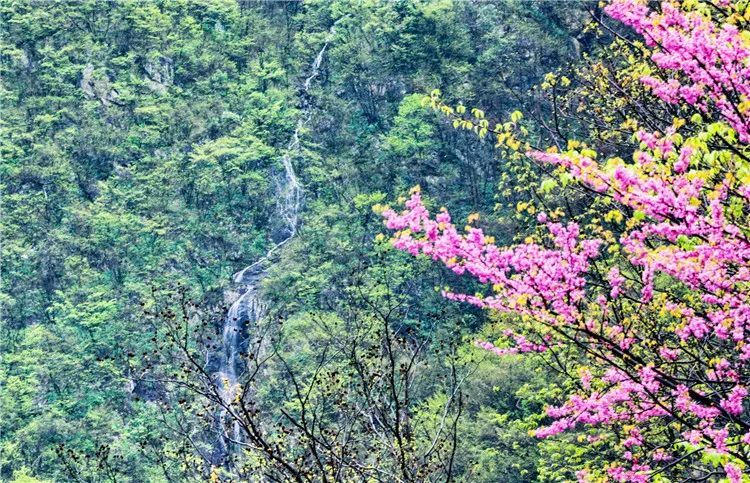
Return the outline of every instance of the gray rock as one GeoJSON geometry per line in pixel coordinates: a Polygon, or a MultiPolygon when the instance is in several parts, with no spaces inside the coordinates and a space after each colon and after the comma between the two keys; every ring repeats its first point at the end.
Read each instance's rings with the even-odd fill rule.
{"type": "Polygon", "coordinates": [[[86,96],[93,99],[98,99],[103,105],[107,106],[113,103],[117,103],[120,94],[113,88],[110,79],[105,75],[97,75],[93,65],[89,62],[83,69],[80,86],[86,96]]]}
{"type": "Polygon", "coordinates": [[[170,57],[162,56],[158,56],[145,63],[144,68],[147,75],[146,82],[150,89],[158,93],[162,94],[166,92],[168,86],[172,85],[174,77],[174,62],[170,57]]]}

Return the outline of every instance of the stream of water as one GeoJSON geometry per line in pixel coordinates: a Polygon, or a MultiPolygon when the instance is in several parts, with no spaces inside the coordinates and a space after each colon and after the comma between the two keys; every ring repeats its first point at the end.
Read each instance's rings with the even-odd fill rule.
{"type": "MultiPolygon", "coordinates": [[[[237,397],[240,390],[239,379],[245,369],[244,364],[240,354],[247,342],[246,328],[251,327],[265,316],[266,308],[259,292],[259,286],[266,273],[270,259],[278,250],[296,236],[303,197],[303,191],[294,169],[293,160],[301,154],[300,134],[309,122],[312,115],[309,99],[309,91],[313,81],[317,76],[328,44],[327,40],[312,63],[309,75],[305,78],[302,88],[301,113],[282,159],[284,172],[279,181],[277,191],[276,218],[282,221],[282,225],[274,237],[274,245],[262,258],[234,274],[232,291],[236,299],[229,309],[224,320],[222,343],[218,355],[219,363],[215,375],[215,381],[225,403],[229,404],[237,397]]],[[[229,454],[232,443],[241,441],[240,426],[235,423],[230,431],[226,431],[221,442],[221,451],[224,455],[229,454]]],[[[226,428],[226,416],[225,412],[220,415],[221,428],[226,428]]]]}

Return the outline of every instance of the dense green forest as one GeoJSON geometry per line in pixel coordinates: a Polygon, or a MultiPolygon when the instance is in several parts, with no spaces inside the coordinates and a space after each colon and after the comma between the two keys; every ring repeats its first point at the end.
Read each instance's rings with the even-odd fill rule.
{"type": "MultiPolygon", "coordinates": [[[[446,300],[439,291],[446,286],[474,292],[476,283],[391,248],[377,206],[397,204],[415,185],[438,206],[449,206],[456,220],[479,214],[500,243],[512,243],[534,232],[535,218],[518,214],[515,207],[538,189],[538,169],[517,163],[470,130],[456,130],[450,120],[424,106],[424,95],[439,90],[443,102],[473,106],[501,120],[518,111],[548,119],[555,108],[539,87],[549,72],[567,72],[612,40],[589,25],[602,14],[595,2],[437,0],[261,2],[238,0],[69,1],[7,0],[0,3],[2,253],[0,311],[0,481],[441,481],[494,482],[570,481],[578,469],[611,455],[584,442],[577,431],[546,441],[529,433],[545,420],[544,406],[561,402],[573,383],[539,359],[517,356],[497,357],[471,345],[478,334],[489,337],[501,330],[498,315],[446,300]],[[238,299],[236,321],[226,316],[238,299]]],[[[530,137],[549,139],[545,126],[529,125],[530,137]]]]}

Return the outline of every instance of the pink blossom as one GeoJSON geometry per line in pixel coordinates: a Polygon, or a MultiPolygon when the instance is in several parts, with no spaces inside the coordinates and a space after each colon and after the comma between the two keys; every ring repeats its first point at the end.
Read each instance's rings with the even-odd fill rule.
{"type": "Polygon", "coordinates": [[[728,479],[729,479],[730,483],[742,483],[742,478],[743,472],[739,467],[732,463],[726,463],[723,467],[728,479]]]}

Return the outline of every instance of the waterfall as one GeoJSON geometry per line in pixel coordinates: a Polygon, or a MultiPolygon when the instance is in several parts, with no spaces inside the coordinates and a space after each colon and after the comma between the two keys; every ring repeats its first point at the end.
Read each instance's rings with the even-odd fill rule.
{"type": "MultiPolygon", "coordinates": [[[[225,404],[228,405],[241,394],[239,379],[243,371],[243,361],[240,355],[246,342],[245,328],[261,320],[266,315],[266,308],[259,292],[260,283],[266,274],[267,264],[273,254],[296,235],[302,203],[303,191],[294,169],[293,158],[300,153],[300,134],[312,117],[309,99],[309,91],[313,81],[317,76],[327,47],[333,33],[332,28],[328,38],[312,63],[309,75],[305,78],[301,93],[301,113],[281,160],[284,172],[277,188],[276,216],[282,223],[280,230],[276,235],[273,245],[262,258],[233,274],[234,295],[239,295],[228,310],[224,322],[221,350],[217,354],[219,361],[218,368],[214,374],[217,387],[225,404]]],[[[226,430],[226,411],[222,411],[219,417],[220,426],[225,433],[221,440],[219,449],[223,456],[231,454],[231,443],[241,441],[239,424],[233,424],[230,432],[226,430]]]]}

